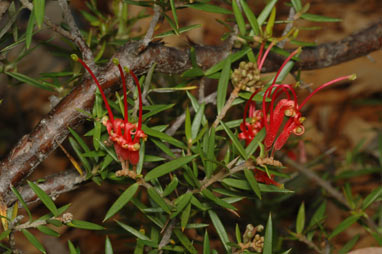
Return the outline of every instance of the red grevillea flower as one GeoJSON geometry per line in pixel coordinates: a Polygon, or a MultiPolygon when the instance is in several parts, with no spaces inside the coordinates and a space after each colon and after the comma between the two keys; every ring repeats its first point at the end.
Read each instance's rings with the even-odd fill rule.
{"type": "Polygon", "coordinates": [[[130,69],[129,72],[133,78],[138,89],[139,101],[139,115],[137,124],[130,123],[128,120],[128,110],[126,84],[126,79],[123,70],[117,59],[112,60],[117,65],[120,72],[123,87],[124,99],[124,119],[115,118],[100,84],[93,72],[78,56],[73,54],[72,59],[81,63],[91,76],[96,84],[100,92],[108,112],[109,117],[105,116],[101,121],[105,125],[109,135],[109,139],[113,142],[116,153],[121,161],[126,161],[134,165],[138,164],[139,159],[140,141],[141,139],[146,140],[147,136],[142,129],[142,100],[140,84],[135,74],[130,69]]]}

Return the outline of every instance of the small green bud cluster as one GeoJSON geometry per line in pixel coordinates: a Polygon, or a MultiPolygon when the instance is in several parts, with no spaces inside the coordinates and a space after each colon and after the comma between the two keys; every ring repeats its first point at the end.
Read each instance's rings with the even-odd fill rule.
{"type": "Polygon", "coordinates": [[[261,89],[263,85],[261,81],[260,80],[260,72],[258,68],[257,67],[256,63],[250,62],[246,62],[242,61],[239,65],[239,68],[235,69],[232,74],[231,77],[232,82],[235,87],[240,87],[240,89],[248,91],[253,92],[258,89],[261,89]]]}

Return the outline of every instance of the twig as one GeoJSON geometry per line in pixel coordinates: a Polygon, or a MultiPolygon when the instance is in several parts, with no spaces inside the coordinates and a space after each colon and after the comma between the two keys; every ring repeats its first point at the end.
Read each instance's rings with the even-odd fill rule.
{"type": "Polygon", "coordinates": [[[239,86],[235,86],[234,90],[231,93],[229,98],[222,109],[220,113],[216,118],[212,126],[215,128],[217,127],[220,122],[225,116],[228,111],[232,105],[233,101],[238,97],[240,91],[240,87],[239,86]]]}
{"type": "Polygon", "coordinates": [[[72,36],[74,37],[73,40],[80,50],[82,54],[82,58],[85,62],[92,63],[94,58],[92,52],[87,45],[84,39],[83,39],[79,29],[76,24],[67,2],[67,0],[58,0],[58,2],[63,12],[64,18],[69,26],[71,31],[72,36]]]}
{"type": "MultiPolygon", "coordinates": [[[[306,168],[304,166],[297,163],[291,159],[285,157],[284,160],[286,163],[295,168],[304,175],[315,182],[328,192],[330,196],[334,198],[339,202],[350,210],[352,210],[352,208],[348,203],[343,195],[332,186],[331,184],[320,177],[315,173],[313,171],[306,168]]],[[[377,233],[379,234],[378,226],[375,223],[370,217],[363,217],[366,221],[367,225],[371,228],[377,233]]]]}
{"type": "Polygon", "coordinates": [[[306,238],[304,235],[300,234],[297,234],[295,235],[297,239],[301,242],[305,243],[307,245],[311,248],[315,250],[317,253],[322,254],[324,253],[318,248],[318,247],[315,243],[306,238]]]}
{"type": "Polygon", "coordinates": [[[140,52],[146,48],[152,40],[155,29],[158,22],[161,16],[161,8],[159,5],[155,4],[154,5],[154,14],[151,21],[150,25],[142,42],[141,48],[139,52],[140,52]]]}
{"type": "MultiPolygon", "coordinates": [[[[77,188],[86,181],[86,176],[80,176],[77,171],[73,169],[57,174],[52,175],[46,178],[44,182],[36,183],[37,185],[49,195],[54,198],[57,198],[61,194],[66,192],[71,191],[77,188]]],[[[28,184],[26,184],[17,188],[24,201],[28,204],[38,201],[38,197],[28,184]]],[[[4,202],[9,207],[13,205],[17,200],[17,198],[11,190],[4,197],[4,202]]]]}
{"type": "Polygon", "coordinates": [[[169,223],[166,229],[165,230],[161,240],[158,246],[159,254],[163,253],[163,249],[162,251],[161,249],[165,246],[170,242],[173,230],[175,227],[175,219],[172,219],[169,223]]]}
{"type": "MultiPolygon", "coordinates": [[[[185,121],[185,117],[186,115],[184,112],[183,114],[177,117],[177,118],[173,123],[170,128],[166,130],[166,134],[172,136],[175,134],[175,133],[183,123],[185,121]]],[[[197,101],[200,103],[210,104],[208,103],[216,104],[216,98],[217,92],[214,92],[212,93],[206,97],[205,97],[201,100],[197,101]]],[[[189,109],[190,113],[194,112],[194,111],[193,107],[189,107],[189,109]]]]}
{"type": "Polygon", "coordinates": [[[200,100],[204,100],[205,94],[205,87],[206,79],[204,76],[200,81],[198,93],[198,99],[200,100]]]}
{"type": "MultiPolygon", "coordinates": [[[[289,21],[285,27],[281,36],[282,37],[287,35],[293,27],[293,22],[295,19],[295,15],[296,13],[294,7],[291,7],[289,11],[289,15],[288,16],[287,21],[289,21]]],[[[283,48],[284,48],[285,44],[287,41],[287,39],[285,39],[281,41],[277,44],[278,47],[283,48]]]]}
{"type": "MultiPolygon", "coordinates": [[[[75,39],[75,37],[69,32],[65,30],[59,26],[55,24],[46,16],[44,18],[44,23],[48,26],[54,31],[66,38],[72,41],[76,40],[75,39]]],[[[34,5],[27,0],[20,0],[20,1],[24,7],[32,11],[34,5]]]]}

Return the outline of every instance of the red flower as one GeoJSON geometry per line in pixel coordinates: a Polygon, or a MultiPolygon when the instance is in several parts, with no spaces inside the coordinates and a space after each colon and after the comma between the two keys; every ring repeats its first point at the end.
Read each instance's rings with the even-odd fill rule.
{"type": "Polygon", "coordinates": [[[103,117],[102,122],[106,127],[109,135],[109,139],[113,142],[116,153],[121,161],[126,161],[134,165],[138,164],[139,159],[140,141],[141,139],[146,140],[147,136],[141,128],[142,126],[142,100],[140,84],[135,74],[130,70],[129,72],[132,76],[138,88],[139,102],[139,115],[137,124],[130,123],[128,120],[128,107],[126,93],[126,81],[124,73],[120,64],[115,60],[114,62],[118,67],[121,76],[124,96],[124,119],[114,118],[114,116],[109,105],[106,97],[99,82],[90,68],[79,58],[75,55],[72,55],[73,60],[80,62],[89,73],[95,82],[100,92],[108,112],[109,117],[103,117]]]}

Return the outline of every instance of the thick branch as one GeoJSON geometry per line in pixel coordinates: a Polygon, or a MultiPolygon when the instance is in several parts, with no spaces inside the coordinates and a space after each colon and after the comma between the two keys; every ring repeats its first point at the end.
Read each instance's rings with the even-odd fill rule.
{"type": "MultiPolygon", "coordinates": [[[[91,80],[86,79],[68,95],[42,120],[30,134],[24,136],[5,159],[0,163],[0,195],[6,193],[11,186],[18,186],[32,172],[35,167],[47,157],[49,153],[57,148],[57,143],[61,143],[68,136],[68,127],[75,127],[87,117],[79,112],[79,110],[90,111],[93,105],[96,86],[91,80]]],[[[321,68],[333,65],[359,57],[381,48],[382,42],[382,21],[356,34],[348,37],[338,42],[324,44],[317,47],[304,50],[300,56],[301,61],[296,64],[296,68],[305,69],[312,69],[321,68]]],[[[188,50],[184,50],[167,47],[162,44],[150,44],[141,54],[137,54],[141,42],[133,42],[126,44],[115,57],[120,59],[121,64],[128,67],[138,74],[146,73],[155,62],[157,72],[176,74],[191,68],[191,62],[188,50]]],[[[220,61],[227,55],[226,44],[220,47],[202,46],[195,47],[198,64],[205,70],[220,61]]],[[[99,72],[99,78],[104,90],[119,82],[119,72],[113,64],[109,63],[105,69],[99,72]]],[[[282,59],[273,57],[266,64],[264,70],[271,71],[278,69],[282,59]]]]}
{"type": "MultiPolygon", "coordinates": [[[[53,198],[57,198],[61,194],[75,189],[82,183],[86,181],[86,177],[79,175],[78,171],[74,170],[69,170],[61,173],[52,175],[46,178],[44,182],[40,183],[35,183],[43,190],[49,195],[53,198]]],[[[19,192],[23,199],[27,204],[32,203],[38,201],[38,197],[34,192],[27,183],[17,188],[18,192],[19,192]]],[[[12,191],[8,191],[4,197],[4,201],[7,205],[9,207],[18,200],[12,191]]]]}

